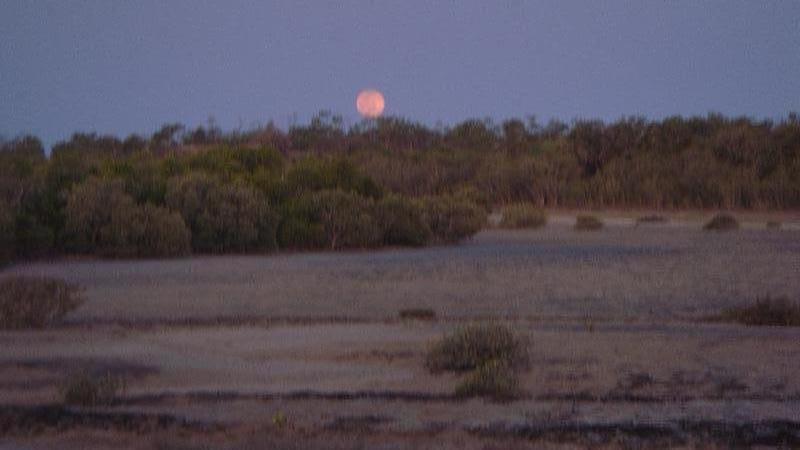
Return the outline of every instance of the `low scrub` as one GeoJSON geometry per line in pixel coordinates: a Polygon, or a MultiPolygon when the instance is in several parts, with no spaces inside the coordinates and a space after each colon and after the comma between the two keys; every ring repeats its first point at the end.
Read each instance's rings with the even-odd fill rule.
{"type": "Polygon", "coordinates": [[[502,219],[499,225],[504,228],[539,228],[545,226],[547,221],[545,211],[530,204],[519,203],[506,206],[502,212],[502,219]]]}
{"type": "Polygon", "coordinates": [[[509,327],[497,324],[476,324],[460,328],[451,334],[445,336],[431,347],[426,358],[426,367],[434,373],[444,371],[464,372],[476,369],[493,361],[498,361],[513,368],[523,367],[527,362],[527,354],[524,344],[509,327]]]}
{"type": "Polygon", "coordinates": [[[85,372],[71,376],[61,387],[61,392],[63,403],[70,405],[85,406],[99,406],[111,404],[119,394],[125,388],[125,384],[122,378],[109,373],[101,375],[95,375],[85,372]]]}
{"type": "Polygon", "coordinates": [[[647,215],[637,218],[637,224],[654,224],[665,223],[669,221],[667,217],[660,215],[652,214],[654,215],[647,215]]]}
{"type": "Polygon", "coordinates": [[[399,315],[400,319],[405,320],[436,320],[436,314],[434,310],[427,308],[412,308],[410,309],[406,309],[400,310],[399,315]]]}
{"type": "Polygon", "coordinates": [[[488,397],[497,401],[506,401],[511,400],[519,396],[521,392],[517,375],[512,367],[502,360],[492,360],[480,366],[475,370],[464,377],[462,381],[458,384],[455,390],[456,397],[488,397]]]}
{"type": "Polygon", "coordinates": [[[766,228],[769,229],[774,229],[776,230],[781,228],[782,227],[782,223],[778,221],[768,221],[766,224],[766,228]]]}
{"type": "Polygon", "coordinates": [[[723,318],[727,320],[754,326],[800,326],[800,303],[796,302],[791,302],[786,298],[773,298],[768,297],[758,300],[752,305],[745,306],[728,309],[723,312],[723,318]]]}
{"type": "Polygon", "coordinates": [[[473,236],[484,226],[487,218],[486,210],[473,201],[463,196],[441,196],[437,197],[428,197],[422,201],[422,206],[427,223],[435,239],[440,242],[451,243],[473,236]]]}
{"type": "Polygon", "coordinates": [[[703,228],[710,231],[725,231],[734,230],[739,228],[739,223],[737,219],[733,216],[725,213],[721,213],[716,215],[709,221],[705,224],[703,228]]]}
{"type": "Polygon", "coordinates": [[[64,316],[78,307],[83,301],[80,292],[80,288],[75,285],[56,279],[18,276],[0,280],[0,328],[7,329],[44,328],[60,321],[64,316]]]}
{"type": "Polygon", "coordinates": [[[390,195],[376,202],[374,209],[374,216],[383,234],[383,243],[387,245],[414,246],[421,246],[426,244],[432,239],[432,232],[425,220],[423,208],[416,202],[396,195],[390,195]]]}
{"type": "Polygon", "coordinates": [[[602,229],[604,225],[602,221],[598,218],[594,216],[588,215],[578,215],[573,229],[580,231],[594,231],[602,229]]]}

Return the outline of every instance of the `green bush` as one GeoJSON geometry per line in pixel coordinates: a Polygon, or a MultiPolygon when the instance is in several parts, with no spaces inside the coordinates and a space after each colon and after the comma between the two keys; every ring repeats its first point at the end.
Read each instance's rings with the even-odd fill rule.
{"type": "Polygon", "coordinates": [[[65,232],[68,240],[68,248],[76,252],[97,254],[114,257],[124,257],[177,256],[189,253],[190,232],[179,215],[166,209],[147,204],[143,206],[137,205],[131,196],[124,193],[122,181],[92,178],[72,188],[67,199],[65,232]]]}
{"type": "Polygon", "coordinates": [[[336,190],[324,190],[312,194],[312,202],[316,218],[322,226],[326,240],[326,246],[332,249],[373,247],[379,245],[383,236],[382,231],[372,215],[372,204],[370,200],[353,193],[336,190]]]}
{"type": "Polygon", "coordinates": [[[67,314],[77,308],[84,301],[77,286],[58,279],[16,276],[0,279],[0,329],[44,328],[58,322],[67,314]]]}
{"type": "Polygon", "coordinates": [[[4,200],[0,199],[0,266],[9,261],[14,257],[15,251],[15,214],[10,205],[4,204],[4,200]]]}
{"type": "Polygon", "coordinates": [[[456,396],[463,397],[488,397],[497,401],[509,401],[519,396],[521,392],[517,376],[513,368],[508,365],[505,361],[499,360],[492,360],[483,364],[473,371],[466,375],[462,381],[458,384],[455,390],[456,396]]]}
{"type": "Polygon", "coordinates": [[[170,180],[165,200],[169,207],[179,212],[191,230],[192,248],[197,251],[218,253],[274,250],[277,246],[276,236],[279,218],[259,192],[247,185],[235,183],[223,183],[215,177],[200,173],[193,173],[170,180]]]}
{"type": "Polygon", "coordinates": [[[523,341],[513,333],[509,327],[497,324],[475,324],[458,329],[432,345],[426,356],[426,366],[431,372],[449,371],[462,372],[476,369],[493,361],[497,361],[513,368],[518,368],[527,364],[527,353],[523,341]]]}
{"type": "Polygon", "coordinates": [[[773,298],[767,297],[762,299],[758,299],[755,304],[746,306],[728,309],[723,312],[724,319],[748,325],[759,326],[800,326],[800,303],[795,302],[791,302],[786,298],[773,298]]]}
{"type": "Polygon", "coordinates": [[[593,231],[600,230],[604,225],[602,221],[598,218],[594,216],[586,215],[580,215],[576,217],[576,222],[573,229],[580,231],[593,231]]]}
{"type": "Polygon", "coordinates": [[[705,224],[703,228],[710,231],[727,231],[734,230],[739,228],[739,224],[737,219],[733,216],[725,213],[721,213],[716,215],[709,221],[705,224]]]}
{"type": "Polygon", "coordinates": [[[94,375],[87,372],[71,375],[60,388],[62,398],[64,403],[69,405],[88,406],[99,406],[110,405],[125,387],[124,380],[120,377],[108,373],[101,375],[94,375]]]}
{"type": "Polygon", "coordinates": [[[501,226],[505,228],[538,228],[544,226],[547,221],[545,211],[530,204],[518,203],[506,206],[503,210],[502,217],[501,226]]]}
{"type": "Polygon", "coordinates": [[[423,210],[418,203],[396,195],[390,195],[376,202],[374,209],[375,218],[383,234],[383,243],[387,245],[420,246],[427,244],[432,239],[432,233],[425,219],[423,210]]]}
{"type": "Polygon", "coordinates": [[[440,242],[453,243],[474,235],[484,226],[487,217],[486,211],[475,203],[461,197],[449,196],[441,196],[439,197],[429,197],[422,200],[422,205],[427,223],[435,239],[440,242]]]}
{"type": "Polygon", "coordinates": [[[319,158],[307,158],[296,161],[286,174],[287,189],[296,195],[301,193],[325,190],[337,190],[352,193],[371,198],[380,198],[383,194],[381,189],[370,177],[363,175],[353,163],[342,158],[334,159],[327,159],[319,158]]]}

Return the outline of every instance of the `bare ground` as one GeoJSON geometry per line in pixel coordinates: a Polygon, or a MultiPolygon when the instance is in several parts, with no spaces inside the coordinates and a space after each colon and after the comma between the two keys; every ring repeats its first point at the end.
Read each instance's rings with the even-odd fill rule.
{"type": "Polygon", "coordinates": [[[747,303],[764,294],[800,297],[800,232],[792,229],[766,230],[753,226],[734,233],[705,233],[692,223],[640,226],[621,221],[598,233],[576,233],[557,217],[547,229],[535,231],[485,231],[468,243],[454,247],[333,254],[312,253],[270,256],[205,257],[162,261],[65,261],[17,266],[0,274],[48,274],[84,284],[88,301],[61,326],[45,331],[0,331],[0,448],[423,448],[595,448],[777,446],[800,447],[800,328],[755,328],[705,321],[724,307],[747,303]],[[506,321],[529,341],[531,367],[522,375],[523,396],[510,403],[453,397],[458,376],[428,374],[422,362],[430,341],[464,322],[487,318],[506,321]],[[62,407],[58,389],[68,375],[80,370],[117,374],[128,379],[126,391],[110,406],[94,408],[62,407]],[[433,308],[439,316],[435,321],[399,321],[398,310],[409,307],[433,308]]]}

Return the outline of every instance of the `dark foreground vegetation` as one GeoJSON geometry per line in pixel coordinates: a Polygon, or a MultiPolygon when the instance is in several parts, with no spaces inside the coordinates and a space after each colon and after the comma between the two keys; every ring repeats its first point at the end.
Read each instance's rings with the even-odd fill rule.
{"type": "Polygon", "coordinates": [[[75,309],[83,303],[80,287],[62,280],[41,277],[17,276],[0,279],[0,329],[45,328],[58,322],[68,313],[75,309]]]}
{"type": "Polygon", "coordinates": [[[264,252],[279,249],[332,249],[453,242],[475,233],[482,226],[487,208],[508,204],[529,204],[538,207],[757,208],[784,209],[800,207],[800,120],[795,113],[778,122],[711,115],[691,118],[673,117],[656,122],[632,117],[609,123],[582,119],[568,125],[554,120],[546,125],[512,119],[497,125],[485,120],[469,120],[444,130],[394,118],[382,118],[345,129],[341,118],[323,112],[307,124],[284,131],[271,124],[251,131],[224,133],[213,124],[193,129],[168,124],[149,137],[132,135],[124,139],[80,133],[54,146],[48,156],[38,138],[27,136],[0,143],[0,261],[65,253],[85,253],[118,257],[159,257],[190,253],[264,252]]]}
{"type": "Polygon", "coordinates": [[[800,302],[792,302],[788,299],[783,297],[776,298],[766,297],[758,300],[754,303],[755,304],[728,309],[723,312],[723,319],[748,325],[755,326],[795,326],[800,327],[800,302]]]}

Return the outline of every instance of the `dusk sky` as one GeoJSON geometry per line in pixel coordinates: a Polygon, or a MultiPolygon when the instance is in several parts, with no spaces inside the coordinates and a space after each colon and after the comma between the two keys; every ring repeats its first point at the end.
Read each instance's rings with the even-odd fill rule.
{"type": "Polygon", "coordinates": [[[197,126],[212,116],[223,129],[248,128],[272,120],[283,129],[293,122],[304,123],[320,109],[342,114],[348,125],[358,121],[354,99],[361,88],[375,88],[385,93],[386,113],[433,125],[439,122],[448,125],[469,118],[491,118],[498,122],[509,117],[599,118],[612,120],[628,114],[652,117],[716,113],[778,119],[800,109],[800,1],[337,1],[156,1],[0,0],[0,135],[10,138],[25,132],[40,136],[48,146],[78,130],[123,135],[134,133],[149,134],[168,121],[197,126]]]}

